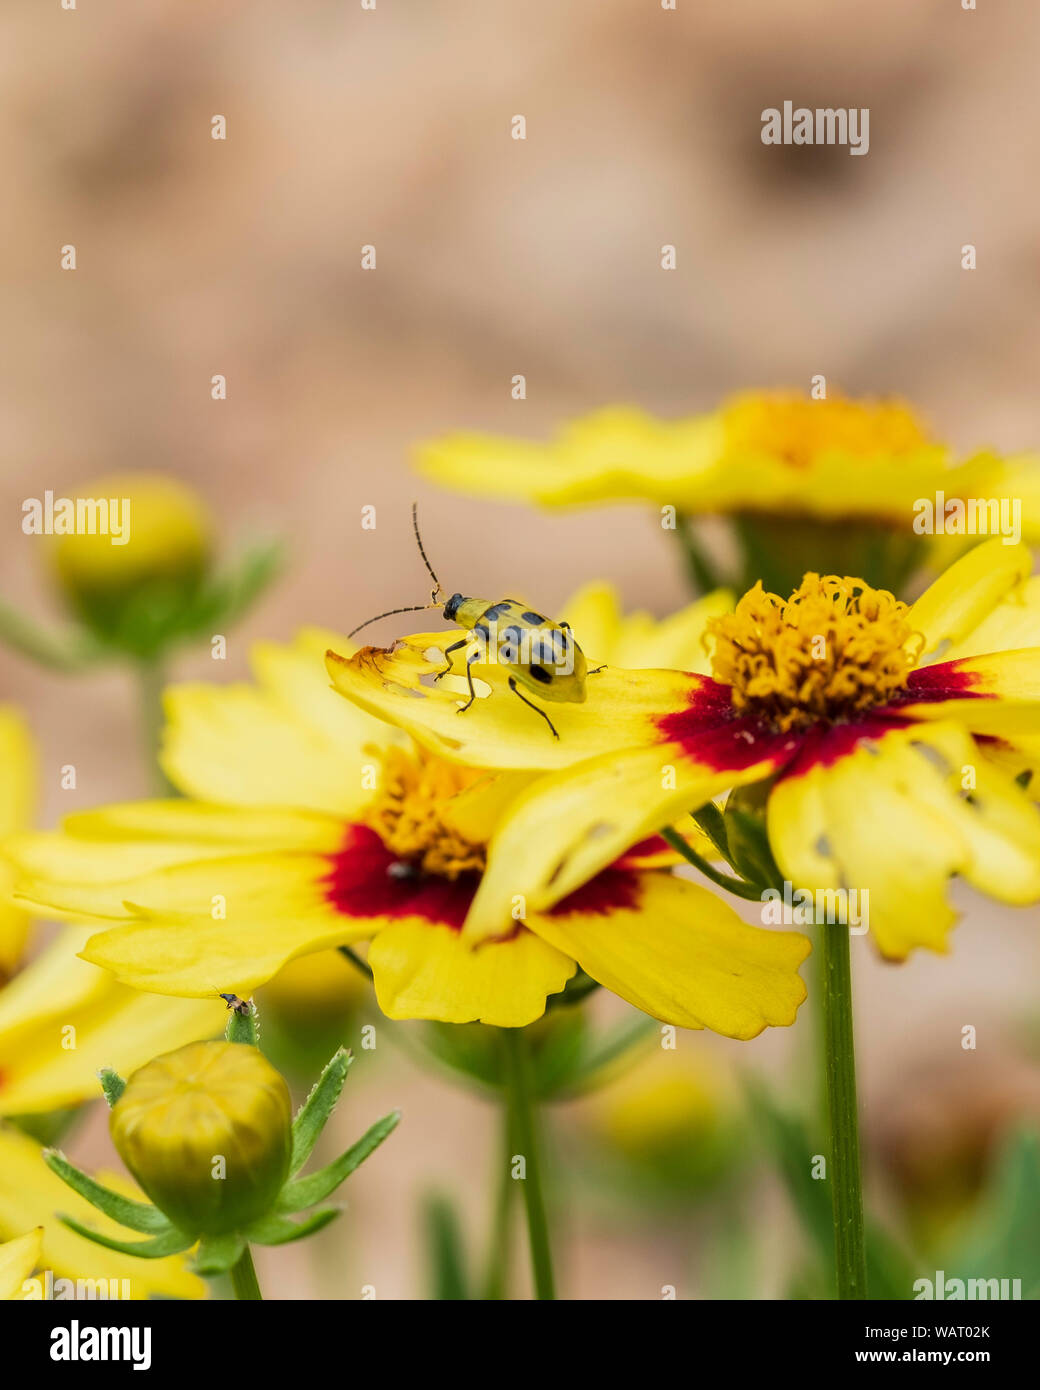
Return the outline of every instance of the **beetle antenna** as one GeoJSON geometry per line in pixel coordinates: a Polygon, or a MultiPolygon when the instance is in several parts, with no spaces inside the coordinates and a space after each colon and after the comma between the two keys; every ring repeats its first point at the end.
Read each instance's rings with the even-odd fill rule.
{"type": "Polygon", "coordinates": [[[412,513],[414,531],[419,550],[425,565],[436,587],[433,596],[435,600],[443,591],[442,586],[427,557],[420,534],[417,516],[417,502],[413,502],[412,513]]]}
{"type": "Polygon", "coordinates": [[[347,634],[348,640],[364,628],[378,621],[383,618],[397,614],[416,611],[423,611],[440,607],[439,602],[430,604],[409,606],[386,611],[367,620],[347,634]]]}

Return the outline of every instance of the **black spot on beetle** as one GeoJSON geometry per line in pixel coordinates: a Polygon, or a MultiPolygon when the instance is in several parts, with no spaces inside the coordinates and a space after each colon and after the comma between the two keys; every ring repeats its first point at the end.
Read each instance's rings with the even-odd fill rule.
{"type": "Polygon", "coordinates": [[[524,611],[521,616],[524,622],[536,625],[542,624],[545,620],[542,615],[531,611],[524,611]]]}
{"type": "Polygon", "coordinates": [[[552,674],[540,665],[535,664],[528,667],[528,671],[531,677],[537,681],[546,684],[552,682],[552,674]]]}

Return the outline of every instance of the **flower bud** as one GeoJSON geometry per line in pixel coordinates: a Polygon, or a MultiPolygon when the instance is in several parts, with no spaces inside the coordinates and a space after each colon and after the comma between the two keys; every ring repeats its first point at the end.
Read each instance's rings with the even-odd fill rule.
{"type": "Polygon", "coordinates": [[[56,535],[50,546],[50,556],[61,587],[76,610],[98,631],[118,637],[130,611],[174,611],[191,597],[210,566],[212,521],[200,497],[177,480],[159,474],[137,473],[99,478],[83,486],[70,503],[78,510],[74,533],[56,535]]]}
{"type": "Polygon", "coordinates": [[[130,1076],[123,1094],[110,1113],[110,1128],[115,1147],[143,1190],[176,1226],[188,1233],[217,1235],[240,1229],[270,1210],[288,1176],[291,1153],[291,1101],[285,1081],[255,1047],[218,1041],[191,1044],[151,1061],[130,1076]]]}

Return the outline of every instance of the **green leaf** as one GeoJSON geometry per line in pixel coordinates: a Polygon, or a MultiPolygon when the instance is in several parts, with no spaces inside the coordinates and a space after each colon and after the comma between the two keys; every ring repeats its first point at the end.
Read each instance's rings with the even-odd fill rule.
{"type": "Polygon", "coordinates": [[[188,1235],[172,1226],[164,1233],[142,1242],[125,1242],[116,1240],[90,1228],[69,1216],[59,1213],[59,1218],[67,1227],[90,1241],[123,1254],[144,1258],[161,1258],[183,1252],[194,1244],[196,1238],[188,1235]]]}
{"type": "Polygon", "coordinates": [[[457,1213],[449,1200],[443,1196],[433,1195],[424,1200],[424,1210],[430,1278],[431,1298],[440,1301],[456,1301],[469,1299],[461,1229],[457,1213]]]}
{"type": "Polygon", "coordinates": [[[246,1237],[236,1232],[219,1235],[206,1235],[200,1238],[198,1249],[193,1262],[193,1267],[198,1274],[210,1276],[225,1272],[235,1264],[241,1256],[246,1244],[246,1237]]]}
{"type": "Polygon", "coordinates": [[[995,1278],[1022,1279],[1022,1299],[1034,1299],[1040,1296],[1040,1132],[1025,1127],[1005,1142],[992,1169],[986,1189],[972,1217],[962,1231],[955,1248],[947,1254],[944,1263],[948,1278],[974,1279],[995,1278]]]}
{"type": "Polygon", "coordinates": [[[714,801],[709,801],[690,815],[725,860],[729,862],[729,851],[724,818],[714,801]]]}
{"type": "MultiPolygon", "coordinates": [[[[590,1044],[581,1058],[566,1075],[557,1079],[550,1089],[542,1091],[543,1097],[559,1099],[582,1093],[601,1083],[612,1066],[633,1049],[649,1046],[652,1039],[656,1037],[661,1026],[657,1020],[634,1009],[633,1014],[590,1044]]],[[[549,1078],[539,1078],[540,1085],[549,1085],[549,1078]]]]}
{"type": "Polygon", "coordinates": [[[357,1143],[329,1165],[315,1173],[288,1183],[284,1187],[276,1205],[276,1210],[283,1212],[298,1212],[326,1198],[385,1140],[397,1125],[401,1117],[401,1111],[394,1111],[373,1125],[357,1143]]]}
{"type": "Polygon", "coordinates": [[[760,901],[762,889],[759,885],[720,871],[710,862],[701,856],[699,852],[671,827],[663,827],[660,833],[673,849],[694,866],[707,878],[734,895],[750,901],[760,901]]]}
{"type": "Polygon", "coordinates": [[[249,1226],[246,1233],[250,1241],[256,1244],[271,1246],[293,1242],[310,1235],[321,1229],[341,1214],[342,1207],[327,1207],[318,1209],[299,1221],[293,1221],[283,1215],[274,1214],[258,1219],[249,1226]]]}
{"type": "Polygon", "coordinates": [[[306,1161],[335,1106],[342,1090],[348,1072],[354,1061],[351,1051],[340,1048],[328,1062],[293,1122],[293,1145],[289,1174],[295,1175],[306,1161]]]}
{"type": "Polygon", "coordinates": [[[153,1205],[128,1198],[105,1187],[70,1163],[63,1154],[55,1150],[44,1150],[42,1156],[48,1167],[68,1185],[92,1205],[122,1225],[141,1233],[164,1234],[174,1230],[167,1217],[153,1205]]]}
{"type": "MultiPolygon", "coordinates": [[[[816,1153],[823,1153],[830,1165],[825,1145],[815,1149],[801,1118],[786,1112],[775,1104],[763,1086],[748,1077],[746,1088],[753,1113],[759,1122],[791,1202],[797,1212],[816,1265],[801,1271],[799,1277],[802,1284],[825,1292],[805,1296],[834,1298],[834,1241],[830,1181],[812,1178],[812,1164],[816,1153]]],[[[904,1249],[867,1214],[865,1222],[865,1242],[870,1298],[890,1300],[912,1299],[913,1264],[904,1249]]]]}
{"type": "Polygon", "coordinates": [[[110,1068],[103,1068],[98,1074],[105,1097],[110,1108],[114,1106],[122,1096],[126,1086],[126,1081],[116,1072],[110,1068]]]}
{"type": "Polygon", "coordinates": [[[36,620],[30,620],[5,603],[0,603],[0,643],[28,657],[39,665],[63,672],[78,672],[112,654],[80,629],[67,632],[48,631],[36,620]]]}

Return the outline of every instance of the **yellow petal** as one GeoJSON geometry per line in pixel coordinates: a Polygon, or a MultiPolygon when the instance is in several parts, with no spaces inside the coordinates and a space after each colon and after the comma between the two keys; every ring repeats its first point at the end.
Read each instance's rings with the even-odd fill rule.
{"type": "Polygon", "coordinates": [[[1040,576],[1029,579],[1010,590],[979,624],[971,629],[965,638],[955,642],[944,653],[942,659],[952,661],[982,654],[1040,646],[1040,576]]]}
{"type": "Polygon", "coordinates": [[[1034,453],[1022,453],[1003,458],[992,454],[968,462],[978,467],[969,495],[976,498],[997,499],[1009,498],[1020,505],[1022,535],[1033,544],[1040,540],[1040,456],[1034,453]]]}
{"type": "Polygon", "coordinates": [[[46,899],[48,885],[72,885],[83,894],[89,886],[96,886],[107,906],[98,908],[94,899],[81,898],[83,911],[121,915],[123,888],[106,889],[105,885],[123,885],[152,872],[189,861],[224,858],[236,851],[257,853],[281,850],[335,851],[343,835],[343,822],[318,813],[244,808],[226,808],[170,798],[162,801],[119,804],[67,817],[62,831],[31,833],[13,837],[3,848],[17,870],[17,890],[46,899]]]}
{"type": "Polygon", "coordinates": [[[955,720],[976,733],[1014,739],[1015,735],[1035,736],[1040,726],[1040,647],[1014,651],[1004,651],[936,664],[914,672],[910,678],[907,703],[898,705],[900,714],[919,720],[955,720]]]}
{"type": "Polygon", "coordinates": [[[877,729],[856,743],[848,731],[837,731],[804,756],[774,787],[768,805],[769,838],[778,864],[795,888],[856,890],[861,908],[865,891],[870,933],[883,956],[902,960],[917,946],[945,952],[947,934],[956,917],[947,900],[947,880],[956,872],[1005,901],[1024,902],[1040,897],[1040,819],[1022,792],[983,760],[971,739],[956,724],[877,729]],[[974,768],[978,786],[970,803],[960,792],[965,768],[974,768]]]}
{"type": "Polygon", "coordinates": [[[551,914],[529,914],[526,921],[531,929],[576,960],[588,974],[641,1010],[665,1022],[692,1029],[706,1028],[737,1040],[755,1037],[767,1026],[790,1026],[807,991],[797,971],[811,948],[807,938],[797,933],[773,931],[746,925],[724,901],[696,883],[667,874],[637,875],[635,896],[627,908],[598,903],[583,911],[580,892],[571,911],[570,899],[551,914]]]}
{"type": "Polygon", "coordinates": [[[458,1023],[477,1021],[500,1027],[521,1027],[542,1016],[547,995],[561,991],[576,968],[572,959],[521,927],[510,938],[469,948],[454,928],[404,919],[385,927],[374,940],[368,954],[380,1010],[393,1019],[423,1018],[458,1023]]]}
{"type": "Polygon", "coordinates": [[[363,745],[374,741],[383,744],[399,737],[357,709],[343,708],[329,690],[319,641],[330,635],[305,631],[292,646],[260,643],[253,652],[259,686],[188,684],[168,688],[163,698],[167,717],[162,765],[179,789],[201,800],[235,805],[296,807],[350,815],[366,800],[362,771],[372,758],[363,745]]]}
{"type": "Polygon", "coordinates": [[[42,1247],[44,1227],[38,1226],[26,1234],[0,1243],[0,1301],[22,1300],[25,1295],[24,1283],[28,1280],[39,1262],[42,1247]]]}
{"type": "Polygon", "coordinates": [[[947,646],[965,640],[988,616],[997,605],[1032,571],[1032,556],[1024,545],[1006,546],[1001,538],[995,538],[975,547],[949,567],[912,606],[909,616],[912,627],[924,636],[922,660],[928,662],[945,656],[947,646]]]}
{"type": "Polygon", "coordinates": [[[25,899],[43,908],[82,919],[128,919],[143,911],[175,921],[200,916],[246,922],[253,916],[284,912],[287,917],[311,910],[325,901],[320,885],[329,868],[328,856],[301,852],[232,855],[164,865],[151,872],[105,881],[90,882],[59,879],[56,875],[21,878],[19,888],[25,899]]]}
{"type": "Polygon", "coordinates": [[[479,495],[512,500],[533,500],[548,506],[574,505],[621,497],[648,498],[681,506],[687,496],[697,496],[697,479],[716,464],[721,442],[721,426],[713,415],[672,422],[658,421],[637,408],[610,407],[567,424],[549,444],[470,434],[458,434],[423,445],[417,452],[418,470],[442,485],[479,495]]]}
{"type": "MultiPolygon", "coordinates": [[[[5,837],[30,825],[35,809],[37,777],[36,752],[27,726],[19,713],[11,707],[0,705],[0,837],[5,837]]],[[[24,951],[31,919],[27,913],[11,904],[10,897],[14,883],[14,877],[9,866],[0,859],[0,980],[13,973],[24,951]]]]}
{"type": "MultiPolygon", "coordinates": [[[[135,1300],[159,1297],[194,1299],[206,1297],[206,1286],[200,1278],[187,1270],[187,1254],[152,1260],[129,1256],[101,1247],[69,1230],[55,1218],[62,1212],[117,1239],[128,1240],[127,1230],[95,1209],[45,1166],[39,1146],[25,1135],[0,1126],[0,1238],[19,1236],[31,1225],[44,1225],[43,1249],[37,1264],[41,1271],[53,1270],[54,1279],[89,1280],[129,1280],[128,1296],[135,1300]]],[[[125,1178],[99,1173],[98,1180],[140,1201],[141,1195],[125,1178]]],[[[37,1296],[42,1296],[44,1278],[40,1275],[37,1296]]]]}
{"type": "Polygon", "coordinates": [[[76,958],[88,931],[69,927],[0,993],[0,1115],[39,1113],[99,1098],[98,1070],[108,1066],[125,1075],[158,1054],[222,1032],[227,1011],[221,1001],[189,1001],[145,995],[119,985],[109,973],[76,958]]]}
{"type": "MultiPolygon", "coordinates": [[[[447,633],[419,634],[400,640],[391,651],[365,647],[352,660],[328,653],[328,671],[337,690],[353,702],[408,731],[420,743],[446,759],[482,767],[528,769],[562,767],[608,749],[637,746],[654,740],[654,719],[689,706],[702,684],[702,678],[676,672],[607,670],[587,678],[587,703],[546,705],[561,738],[554,740],[544,721],[507,688],[508,668],[498,664],[476,664],[474,674],[480,683],[477,701],[462,715],[459,711],[463,698],[444,681],[433,684],[433,676],[445,665],[444,648],[462,635],[456,630],[447,633]]],[[[463,670],[459,652],[452,656],[455,670],[463,670]]]]}
{"type": "Polygon", "coordinates": [[[507,808],[511,806],[518,794],[531,784],[537,774],[531,773],[505,773],[485,776],[445,801],[438,810],[443,824],[472,844],[486,844],[507,808]]]}
{"type": "Polygon", "coordinates": [[[779,747],[797,747],[794,740],[763,740],[762,757],[752,762],[745,744],[739,758],[719,755],[710,761],[698,761],[695,752],[670,743],[609,753],[539,779],[508,808],[490,845],[487,867],[463,930],[467,940],[488,939],[508,929],[514,897],[523,896],[528,913],[545,909],[576,889],[635,844],[696,809],[723,790],[768,777],[781,762],[779,747]]]}
{"type": "Polygon", "coordinates": [[[307,915],[290,913],[283,907],[281,916],[252,916],[243,924],[199,919],[155,925],[144,920],[93,935],[82,953],[83,959],[109,970],[124,984],[158,994],[212,999],[217,992],[234,992],[246,998],[297,955],[366,939],[375,929],[371,921],[357,922],[330,910],[307,915]]]}

